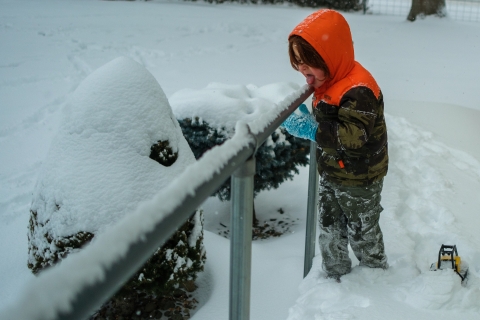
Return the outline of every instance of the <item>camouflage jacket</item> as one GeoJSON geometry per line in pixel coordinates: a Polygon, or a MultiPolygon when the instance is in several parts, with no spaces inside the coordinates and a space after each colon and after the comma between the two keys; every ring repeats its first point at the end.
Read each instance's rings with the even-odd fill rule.
{"type": "Polygon", "coordinates": [[[316,135],[316,140],[318,145],[317,154],[318,169],[321,176],[330,181],[349,186],[359,186],[368,185],[383,178],[387,173],[388,165],[387,130],[384,115],[384,107],[382,93],[377,99],[370,89],[363,87],[354,87],[344,94],[340,102],[340,107],[321,101],[313,108],[313,112],[319,124],[316,135]]]}

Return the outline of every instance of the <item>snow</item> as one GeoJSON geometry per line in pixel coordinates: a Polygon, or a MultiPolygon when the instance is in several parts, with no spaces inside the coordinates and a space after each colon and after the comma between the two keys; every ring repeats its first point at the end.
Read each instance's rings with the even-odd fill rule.
{"type": "MultiPolygon", "coordinates": [[[[312,271],[302,280],[308,168],[302,168],[294,180],[284,183],[279,189],[261,193],[254,201],[260,220],[274,217],[280,207],[296,224],[283,237],[253,242],[252,266],[251,319],[448,319],[452,318],[477,319],[480,311],[480,236],[477,229],[479,224],[480,146],[477,142],[480,131],[480,101],[478,97],[480,42],[480,24],[428,17],[409,24],[403,17],[346,13],[355,43],[356,57],[377,79],[385,98],[391,164],[382,195],[383,212],[381,222],[390,268],[386,271],[354,267],[339,285],[323,278],[320,256],[315,258],[312,271]],[[460,256],[470,264],[471,279],[466,287],[462,287],[458,276],[448,271],[428,271],[442,244],[457,244],[460,256]]],[[[142,64],[158,83],[173,106],[189,91],[196,99],[202,95],[210,99],[214,87],[221,91],[217,100],[245,115],[251,106],[267,106],[278,94],[303,86],[305,80],[289,65],[286,36],[312,9],[282,5],[247,5],[157,0],[146,2],[79,0],[0,0],[0,40],[3,45],[0,54],[0,185],[0,313],[21,298],[29,299],[25,289],[37,291],[40,298],[43,285],[27,269],[27,225],[34,189],[58,132],[63,129],[61,120],[81,83],[96,70],[119,57],[126,57],[142,64]]],[[[204,203],[205,223],[206,270],[199,279],[197,297],[200,303],[193,320],[228,318],[229,241],[218,235],[219,223],[228,224],[230,205],[211,198],[204,203]]],[[[181,175],[198,182],[208,176],[223,159],[207,158],[213,164],[204,172],[190,168],[181,175]]],[[[82,272],[65,273],[61,287],[80,281],[82,272]]],[[[189,185],[184,180],[172,184],[171,197],[189,185]]],[[[153,199],[149,206],[153,218],[155,205],[166,199],[153,199]]],[[[261,125],[268,121],[268,113],[259,115],[261,125]]],[[[238,139],[229,150],[246,142],[238,139]]],[[[217,113],[219,124],[226,113],[217,113]]],[[[42,296],[46,304],[53,298],[42,296]]],[[[119,77],[119,85],[124,84],[124,77],[119,77]]],[[[142,225],[147,230],[150,219],[142,225]]],[[[127,222],[120,227],[129,230],[127,222]]],[[[113,255],[124,249],[117,247],[113,255]]],[[[99,124],[93,118],[91,126],[99,124]]]]}
{"type": "Polygon", "coordinates": [[[247,85],[229,85],[218,83],[210,83],[204,88],[196,90],[190,89],[181,90],[173,94],[169,99],[175,115],[179,119],[183,119],[187,118],[194,119],[197,117],[219,131],[227,130],[226,136],[232,136],[234,132],[228,132],[229,129],[235,128],[235,124],[240,120],[250,124],[254,122],[258,122],[258,128],[255,128],[254,132],[258,132],[270,123],[267,116],[269,114],[273,117],[279,113],[274,111],[281,111],[287,107],[292,100],[288,96],[297,97],[297,92],[304,92],[309,87],[301,88],[297,83],[274,83],[259,87],[251,84],[247,85]]]}
{"type": "MultiPolygon", "coordinates": [[[[159,190],[167,186],[173,177],[177,176],[196,160],[183,136],[166,97],[157,82],[145,68],[136,62],[126,58],[117,58],[94,72],[81,83],[64,109],[60,130],[54,138],[48,154],[43,163],[35,190],[31,209],[37,213],[38,221],[46,226],[39,229],[40,242],[44,241],[43,234],[47,232],[56,236],[69,236],[80,231],[87,231],[95,234],[116,222],[127,213],[134,211],[139,202],[149,199],[159,190]],[[179,155],[177,161],[170,167],[162,166],[149,158],[150,148],[159,141],[168,141],[173,151],[179,155]]],[[[42,243],[37,243],[38,248],[42,248],[42,243]]]]}

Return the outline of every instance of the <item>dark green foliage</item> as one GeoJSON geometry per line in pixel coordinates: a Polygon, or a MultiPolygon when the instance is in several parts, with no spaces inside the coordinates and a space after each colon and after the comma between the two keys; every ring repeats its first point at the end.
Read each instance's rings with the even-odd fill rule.
{"type": "Polygon", "coordinates": [[[178,120],[183,134],[187,141],[196,159],[199,159],[204,152],[216,146],[221,144],[228,139],[224,134],[220,133],[215,129],[210,128],[207,123],[204,122],[200,123],[198,117],[193,121],[189,118],[178,120]]]}
{"type": "MultiPolygon", "coordinates": [[[[77,250],[90,241],[95,236],[91,233],[81,231],[74,235],[61,238],[56,238],[49,233],[48,231],[43,234],[44,239],[48,244],[48,248],[41,250],[37,247],[34,241],[30,241],[35,237],[36,230],[43,228],[44,224],[37,222],[37,212],[31,210],[30,213],[28,237],[29,241],[29,255],[34,258],[29,260],[27,267],[35,274],[36,274],[45,268],[55,264],[60,260],[66,257],[68,254],[77,250]]],[[[60,208],[57,204],[57,210],[60,208]]],[[[45,224],[49,223],[48,219],[45,224]]]]}
{"type": "Polygon", "coordinates": [[[198,272],[202,271],[206,256],[203,247],[203,231],[194,241],[194,245],[190,246],[190,237],[195,236],[192,231],[195,229],[195,223],[201,223],[202,215],[201,211],[197,211],[198,217],[192,216],[184,225],[180,227],[170,239],[160,248],[155,253],[118,293],[116,298],[123,298],[128,297],[130,293],[141,291],[156,295],[167,295],[177,289],[191,288],[198,272]]]}
{"type": "Polygon", "coordinates": [[[151,146],[151,153],[149,157],[152,159],[165,166],[171,166],[177,160],[178,156],[178,154],[173,152],[173,151],[169,145],[169,141],[158,141],[157,144],[151,146]]]}
{"type": "MultiPolygon", "coordinates": [[[[308,159],[310,144],[307,140],[296,138],[288,133],[282,128],[280,128],[271,135],[271,141],[267,140],[264,144],[261,145],[256,154],[256,174],[254,178],[254,192],[256,196],[262,190],[277,189],[282,182],[288,179],[292,179],[294,174],[298,174],[297,166],[300,165],[304,166],[308,164],[308,159]]],[[[182,131],[194,154],[197,159],[201,157],[206,151],[217,145],[221,144],[230,137],[225,136],[224,132],[230,132],[229,128],[224,128],[220,131],[211,127],[205,122],[200,122],[198,118],[192,119],[187,118],[178,120],[182,131]]],[[[213,194],[223,201],[230,199],[230,178],[213,194]]]]}
{"type": "Polygon", "coordinates": [[[206,257],[203,245],[203,231],[197,232],[203,229],[203,215],[200,210],[183,225],[175,233],[145,264],[122,288],[116,295],[91,317],[91,320],[106,319],[161,319],[162,315],[171,318],[188,319],[190,310],[194,308],[197,302],[192,298],[190,293],[196,289],[195,280],[198,273],[202,271],[206,257]]]}

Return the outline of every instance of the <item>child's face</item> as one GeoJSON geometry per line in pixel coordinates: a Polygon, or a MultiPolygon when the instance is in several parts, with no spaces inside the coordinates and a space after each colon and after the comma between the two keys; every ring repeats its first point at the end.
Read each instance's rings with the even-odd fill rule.
{"type": "MultiPolygon", "coordinates": [[[[315,88],[318,88],[324,84],[327,79],[325,72],[323,70],[309,66],[303,63],[299,63],[301,64],[298,64],[298,71],[302,73],[305,76],[307,84],[315,88]]],[[[296,46],[293,46],[293,51],[297,57],[301,56],[298,53],[296,46]]],[[[297,58],[297,62],[301,60],[297,58]]]]}

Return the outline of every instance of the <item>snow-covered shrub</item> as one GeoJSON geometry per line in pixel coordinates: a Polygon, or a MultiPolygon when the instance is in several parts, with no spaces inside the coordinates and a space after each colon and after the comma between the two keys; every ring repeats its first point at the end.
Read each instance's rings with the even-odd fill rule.
{"type": "Polygon", "coordinates": [[[164,316],[169,319],[187,319],[190,314],[190,310],[194,308],[197,302],[190,294],[196,289],[195,281],[197,273],[202,271],[206,257],[203,245],[203,212],[199,210],[161,247],[155,253],[145,264],[123,287],[117,294],[92,316],[90,320],[103,319],[160,319],[164,316]]]}
{"type": "MultiPolygon", "coordinates": [[[[253,85],[228,85],[213,83],[203,89],[199,90],[184,89],[176,93],[170,98],[170,102],[186,139],[196,158],[201,157],[203,153],[233,136],[236,123],[240,120],[248,123],[269,112],[289,95],[298,90],[300,85],[292,83],[280,83],[257,87],[253,85]]],[[[281,183],[288,179],[292,179],[294,174],[298,172],[298,166],[304,166],[308,164],[308,160],[310,141],[296,138],[282,128],[278,128],[261,146],[256,153],[256,173],[254,177],[254,192],[256,196],[260,191],[278,188],[281,183]]],[[[218,190],[215,194],[221,201],[230,199],[230,178],[218,190]]]]}
{"type": "MultiPolygon", "coordinates": [[[[139,203],[151,198],[160,190],[165,187],[189,165],[196,161],[173,114],[165,94],[152,75],[139,64],[127,58],[117,58],[93,73],[79,85],[65,109],[64,119],[44,162],[35,188],[31,209],[28,237],[29,256],[28,267],[36,273],[73,253],[128,214],[134,212],[139,203]]],[[[197,273],[204,268],[205,254],[203,243],[202,211],[197,211],[149,260],[124,288],[101,310],[130,318],[154,302],[164,298],[175,303],[183,303],[188,299],[185,292],[193,290],[197,273]],[[135,310],[130,314],[128,308],[112,310],[108,307],[120,300],[125,301],[134,301],[135,310]]],[[[160,307],[157,303],[153,311],[157,312],[160,307]]]]}
{"type": "MultiPolygon", "coordinates": [[[[294,174],[298,174],[298,165],[304,166],[308,164],[308,158],[310,145],[309,141],[297,138],[291,135],[283,128],[279,128],[271,136],[257,151],[256,156],[256,173],[254,177],[254,195],[256,196],[261,190],[277,189],[284,180],[292,179],[294,174]]],[[[192,150],[196,158],[200,158],[206,151],[230,138],[225,127],[218,129],[212,127],[205,121],[201,121],[199,117],[194,118],[178,119],[184,135],[192,150]]],[[[213,194],[223,201],[230,200],[230,195],[231,183],[230,178],[213,194]]]]}

